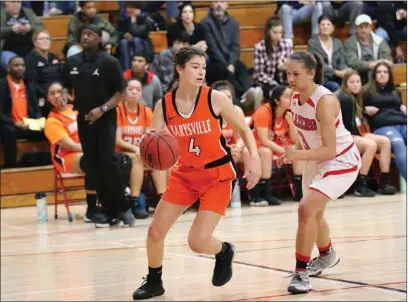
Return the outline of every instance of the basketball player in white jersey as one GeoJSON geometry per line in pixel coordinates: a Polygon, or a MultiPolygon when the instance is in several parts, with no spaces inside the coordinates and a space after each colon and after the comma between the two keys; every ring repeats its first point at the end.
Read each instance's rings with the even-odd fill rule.
{"type": "Polygon", "coordinates": [[[329,200],[335,200],[346,192],[352,185],[356,179],[361,165],[360,155],[351,135],[344,127],[338,99],[327,89],[321,85],[323,78],[323,65],[320,56],[304,52],[298,52],[291,55],[287,67],[288,81],[294,91],[291,102],[291,109],[299,140],[295,150],[285,147],[285,153],[279,160],[279,165],[286,162],[305,161],[306,165],[304,170],[302,187],[303,191],[303,196],[298,209],[298,226],[296,240],[296,270],[288,288],[290,293],[307,293],[312,287],[308,276],[319,276],[324,269],[335,266],[340,260],[331,244],[328,225],[324,217],[324,211],[329,200]],[[315,242],[319,250],[319,256],[310,261],[315,242]]]}

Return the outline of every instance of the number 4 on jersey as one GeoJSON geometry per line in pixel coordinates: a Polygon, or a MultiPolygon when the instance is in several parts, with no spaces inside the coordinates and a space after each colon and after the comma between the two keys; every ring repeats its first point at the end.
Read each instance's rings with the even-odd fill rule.
{"type": "Polygon", "coordinates": [[[189,152],[194,153],[197,155],[195,156],[200,156],[200,154],[201,150],[199,146],[195,146],[194,144],[195,140],[195,138],[191,138],[190,140],[189,147],[189,152]]]}

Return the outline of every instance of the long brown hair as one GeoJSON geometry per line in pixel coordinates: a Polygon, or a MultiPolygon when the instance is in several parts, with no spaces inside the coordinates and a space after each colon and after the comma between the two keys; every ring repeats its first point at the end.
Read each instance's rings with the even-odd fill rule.
{"type": "Polygon", "coordinates": [[[272,40],[270,34],[271,29],[278,26],[282,26],[282,24],[279,18],[274,16],[272,17],[270,17],[267,21],[264,30],[264,38],[266,50],[267,55],[270,56],[272,52],[272,40]]]}
{"type": "Polygon", "coordinates": [[[389,74],[389,78],[388,82],[385,86],[385,90],[391,93],[395,93],[396,91],[396,87],[394,83],[393,74],[392,68],[391,65],[385,62],[379,62],[379,63],[375,65],[372,71],[370,80],[369,81],[364,88],[364,96],[373,96],[378,95],[379,89],[380,91],[380,86],[376,79],[376,75],[377,71],[380,66],[385,66],[387,69],[389,74]]]}
{"type": "Polygon", "coordinates": [[[324,77],[323,72],[323,60],[320,55],[316,54],[317,53],[303,52],[295,52],[290,56],[290,60],[293,60],[303,62],[307,70],[310,72],[314,69],[315,71],[314,82],[319,85],[323,84],[324,77]]]}
{"type": "Polygon", "coordinates": [[[356,70],[352,69],[351,69],[344,74],[342,81],[341,87],[334,93],[337,97],[338,96],[342,93],[346,93],[352,97],[356,105],[356,114],[361,120],[363,117],[363,113],[362,109],[364,105],[363,104],[363,90],[362,88],[358,94],[354,94],[348,91],[347,84],[349,78],[356,75],[357,76],[361,79],[359,74],[356,70]]]}

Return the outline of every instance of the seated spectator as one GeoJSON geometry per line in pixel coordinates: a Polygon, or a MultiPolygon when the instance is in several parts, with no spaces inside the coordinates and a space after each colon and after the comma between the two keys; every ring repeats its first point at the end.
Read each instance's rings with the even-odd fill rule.
{"type": "Polygon", "coordinates": [[[38,106],[38,100],[35,91],[35,87],[24,79],[25,71],[25,63],[22,57],[17,56],[12,58],[9,62],[7,71],[8,71],[7,77],[0,79],[0,90],[1,102],[0,100],[1,139],[4,151],[4,168],[9,168],[16,167],[17,163],[17,139],[28,139],[34,141],[43,141],[45,138],[43,131],[32,131],[24,121],[24,118],[40,118],[41,116],[38,106]]]}
{"type": "Polygon", "coordinates": [[[377,17],[377,21],[376,28],[377,26],[376,34],[380,36],[389,43],[396,48],[396,61],[400,63],[404,62],[404,53],[401,46],[401,41],[407,41],[407,2],[405,1],[392,2],[384,1],[378,1],[376,17],[377,17]]]}
{"type": "Polygon", "coordinates": [[[143,92],[142,97],[140,103],[148,107],[153,110],[156,103],[158,101],[163,97],[163,92],[159,78],[152,72],[147,70],[148,60],[148,55],[145,53],[139,52],[141,53],[135,53],[132,58],[132,67],[124,72],[124,76],[125,80],[129,80],[133,78],[139,80],[142,84],[143,88],[143,92]]]}
{"type": "MultiPolygon", "coordinates": [[[[144,164],[140,157],[140,150],[139,145],[141,137],[152,128],[152,120],[153,114],[151,109],[140,103],[142,92],[142,83],[136,79],[132,79],[128,81],[126,91],[126,97],[124,101],[118,105],[116,109],[117,113],[117,125],[116,142],[117,150],[130,156],[132,160],[132,167],[130,177],[131,201],[131,209],[135,218],[147,218],[149,215],[144,208],[142,208],[139,202],[139,198],[144,176],[144,164]]],[[[167,171],[153,170],[152,175],[156,189],[157,194],[152,205],[156,206],[160,199],[167,185],[167,171]]]]}
{"type": "Polygon", "coordinates": [[[333,92],[338,90],[340,87],[341,80],[346,72],[350,70],[345,63],[344,47],[341,41],[332,37],[334,27],[330,17],[323,15],[319,18],[319,34],[312,37],[308,42],[308,51],[312,53],[317,53],[323,58],[324,68],[324,86],[333,92]]]}
{"type": "Polygon", "coordinates": [[[238,101],[252,85],[246,66],[239,60],[240,56],[240,30],[238,21],[227,13],[228,1],[213,1],[212,6],[207,16],[200,22],[204,25],[205,30],[206,40],[208,47],[207,52],[209,59],[206,70],[206,80],[209,85],[218,80],[227,80],[232,84],[235,90],[238,101]]]}
{"type": "MultiPolygon", "coordinates": [[[[268,94],[267,102],[257,109],[252,118],[253,120],[254,134],[260,153],[262,152],[261,149],[265,149],[274,156],[278,157],[285,153],[284,145],[287,144],[293,147],[297,141],[296,129],[293,123],[292,116],[290,112],[290,101],[292,94],[291,89],[285,85],[280,85],[275,88],[270,90],[268,94]]],[[[300,161],[292,163],[293,172],[295,181],[295,193],[294,200],[299,202],[302,198],[302,176],[304,163],[300,161]]],[[[272,175],[272,160],[267,161],[262,161],[262,175],[260,183],[265,182],[267,184],[272,175]]],[[[270,188],[266,198],[270,204],[280,204],[280,200],[273,196],[270,188]]]]}
{"type": "MultiPolygon", "coordinates": [[[[84,159],[77,126],[77,112],[73,110],[72,106],[67,104],[65,100],[62,96],[63,92],[63,86],[58,82],[52,82],[49,86],[47,93],[47,100],[50,102],[52,109],[46,121],[44,132],[50,143],[50,149],[53,163],[56,170],[61,173],[84,173],[84,159]]],[[[87,205],[87,210],[84,219],[85,222],[95,222],[95,217],[103,214],[98,213],[96,203],[97,197],[94,184],[88,176],[85,176],[85,184],[87,205]]]]}
{"type": "Polygon", "coordinates": [[[340,101],[342,115],[344,126],[353,136],[354,141],[361,154],[362,163],[355,190],[355,195],[365,197],[373,197],[377,194],[369,188],[367,181],[367,176],[373,160],[378,150],[380,154],[379,163],[381,174],[380,184],[378,190],[379,193],[388,195],[396,193],[396,189],[390,185],[390,177],[389,175],[391,159],[391,141],[386,137],[370,133],[360,132],[357,122],[363,123],[363,116],[362,112],[363,100],[363,94],[360,76],[356,70],[350,70],[345,73],[341,87],[336,93],[340,101]]]}
{"type": "Polygon", "coordinates": [[[346,21],[350,21],[350,35],[354,35],[356,32],[356,20],[359,15],[363,13],[364,6],[363,1],[348,1],[336,0],[334,1],[322,1],[323,9],[323,14],[331,17],[335,24],[339,25],[343,25],[346,21]]]}
{"type": "Polygon", "coordinates": [[[110,54],[113,46],[116,45],[119,39],[119,34],[116,30],[114,26],[107,20],[103,19],[101,16],[97,15],[97,7],[95,1],[80,1],[79,5],[81,9],[79,12],[72,16],[70,20],[68,25],[67,42],[63,50],[67,58],[78,53],[82,51],[82,48],[80,44],[80,39],[82,30],[88,25],[91,24],[95,25],[101,29],[103,33],[102,39],[102,43],[105,50],[110,54]]]}
{"type": "MultiPolygon", "coordinates": [[[[158,55],[155,57],[154,61],[150,64],[149,68],[160,80],[163,91],[163,96],[167,90],[172,89],[169,85],[173,78],[174,73],[174,69],[173,60],[175,54],[181,49],[189,46],[189,42],[190,38],[186,32],[181,32],[179,36],[174,40],[172,47],[164,50],[158,55]]],[[[174,83],[175,86],[178,83],[174,83]]]]}
{"type": "Polygon", "coordinates": [[[168,25],[175,23],[178,15],[178,8],[179,4],[187,3],[191,3],[191,1],[146,1],[147,5],[147,11],[150,13],[155,13],[159,11],[163,5],[164,4],[166,4],[166,10],[167,16],[166,20],[168,25]]]}
{"type": "Polygon", "coordinates": [[[25,58],[26,70],[25,78],[35,86],[36,94],[39,99],[39,105],[42,110],[42,114],[45,118],[51,109],[49,105],[44,103],[47,94],[46,90],[49,84],[54,81],[60,81],[62,64],[59,58],[54,54],[50,52],[50,36],[47,30],[42,30],[34,33],[33,40],[35,47],[25,58]]]}
{"type": "Polygon", "coordinates": [[[344,41],[345,56],[346,58],[346,64],[350,67],[358,71],[364,84],[368,82],[369,74],[376,64],[384,61],[392,64],[391,50],[387,43],[384,39],[372,32],[372,19],[367,15],[360,15],[356,20],[357,30],[356,34],[344,41]]]}
{"type": "Polygon", "coordinates": [[[286,64],[288,59],[293,52],[293,48],[290,43],[283,39],[283,28],[280,20],[275,17],[271,17],[266,24],[264,40],[261,41],[255,44],[254,55],[254,85],[262,87],[264,97],[268,96],[269,91],[280,84],[287,84],[286,69],[286,64]]]}
{"type": "Polygon", "coordinates": [[[144,12],[142,12],[143,3],[135,1],[126,1],[126,8],[127,16],[120,19],[118,29],[121,38],[118,51],[122,68],[125,70],[131,67],[130,57],[137,52],[144,52],[149,55],[149,62],[154,56],[154,51],[152,42],[149,35],[152,30],[153,24],[154,21],[144,12]]]}
{"type": "Polygon", "coordinates": [[[190,4],[183,4],[180,9],[180,13],[179,18],[176,22],[168,27],[166,37],[167,35],[168,47],[174,44],[173,43],[175,38],[179,36],[181,32],[185,31],[190,35],[190,39],[189,43],[190,45],[201,49],[205,52],[207,49],[207,44],[205,40],[205,33],[203,25],[199,23],[194,22],[195,14],[194,7],[190,4]]]}
{"type": "Polygon", "coordinates": [[[406,106],[402,104],[401,95],[394,83],[391,65],[384,62],[379,62],[374,68],[369,82],[365,90],[364,101],[364,110],[370,129],[374,134],[386,136],[390,139],[395,159],[396,164],[403,178],[407,181],[407,131],[406,106]]]}
{"type": "Polygon", "coordinates": [[[33,48],[32,35],[33,32],[45,28],[39,19],[31,9],[26,7],[22,7],[22,1],[4,1],[4,8],[1,6],[0,15],[0,36],[1,64],[2,68],[7,69],[8,62],[13,57],[17,55],[24,58],[33,48]]]}
{"type": "Polygon", "coordinates": [[[311,21],[311,30],[312,36],[317,35],[319,31],[318,22],[319,17],[323,14],[322,2],[310,1],[305,1],[278,1],[278,5],[277,14],[282,21],[283,25],[284,37],[287,41],[293,45],[293,40],[294,36],[293,31],[293,25],[295,25],[306,22],[311,21]]]}

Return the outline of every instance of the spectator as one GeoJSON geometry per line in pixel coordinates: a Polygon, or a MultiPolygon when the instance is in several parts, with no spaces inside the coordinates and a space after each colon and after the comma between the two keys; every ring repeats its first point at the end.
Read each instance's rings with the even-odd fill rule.
{"type": "Polygon", "coordinates": [[[79,5],[81,9],[79,12],[72,16],[68,24],[67,43],[62,51],[67,54],[66,55],[67,58],[82,51],[82,48],[80,44],[80,39],[82,30],[88,25],[92,24],[95,25],[102,30],[103,34],[102,39],[102,43],[105,50],[109,53],[111,53],[112,47],[117,44],[119,38],[119,34],[116,30],[114,26],[107,20],[103,19],[101,16],[97,15],[97,7],[95,1],[80,1],[79,5]]]}
{"type": "Polygon", "coordinates": [[[356,70],[350,70],[345,73],[341,87],[336,93],[340,101],[343,123],[348,131],[353,135],[354,142],[361,153],[362,164],[355,189],[355,195],[365,197],[373,197],[377,194],[369,188],[367,181],[367,175],[378,150],[380,154],[379,160],[379,164],[381,172],[381,177],[378,192],[384,194],[391,195],[396,193],[396,189],[390,185],[390,179],[389,175],[391,159],[391,141],[386,137],[370,133],[361,132],[356,122],[363,123],[362,107],[363,105],[363,94],[360,76],[356,70]]]}
{"type": "Polygon", "coordinates": [[[323,14],[327,15],[333,18],[334,22],[337,24],[344,24],[348,20],[350,23],[350,32],[349,30],[350,35],[354,35],[356,32],[356,20],[359,15],[363,13],[364,6],[363,1],[343,1],[341,0],[329,1],[325,0],[327,1],[322,1],[323,9],[323,14]]]}
{"type": "Polygon", "coordinates": [[[189,42],[190,38],[186,32],[182,32],[174,41],[172,47],[164,50],[158,55],[157,55],[152,63],[149,68],[160,80],[163,90],[163,94],[165,94],[167,90],[173,87],[168,87],[170,83],[173,78],[174,72],[173,58],[176,53],[181,49],[189,46],[189,42]]]}
{"type": "Polygon", "coordinates": [[[26,71],[25,78],[35,86],[36,94],[39,99],[39,105],[44,109],[42,114],[45,118],[51,109],[49,105],[44,103],[47,94],[46,89],[51,82],[60,81],[61,73],[61,61],[56,55],[50,52],[50,36],[47,30],[42,30],[34,33],[33,36],[33,41],[35,48],[25,57],[26,71]]]}
{"type": "Polygon", "coordinates": [[[367,15],[362,14],[358,16],[356,20],[357,30],[356,34],[344,41],[345,54],[346,58],[346,64],[350,67],[358,71],[361,77],[363,84],[367,83],[369,77],[369,73],[378,62],[387,61],[392,64],[391,50],[387,43],[384,39],[372,32],[372,19],[367,15]]]}
{"type": "Polygon", "coordinates": [[[207,53],[209,57],[209,62],[207,66],[206,79],[209,85],[218,80],[227,80],[232,84],[236,92],[236,96],[239,100],[243,95],[252,85],[246,66],[239,60],[240,56],[240,31],[238,21],[227,13],[228,1],[213,1],[212,6],[207,16],[201,22],[205,27],[206,41],[208,46],[207,53]]]}
{"type": "Polygon", "coordinates": [[[119,51],[121,64],[123,69],[125,70],[131,67],[130,57],[137,52],[144,52],[148,54],[150,58],[149,61],[154,57],[154,51],[152,42],[149,36],[153,26],[153,20],[144,12],[142,12],[143,3],[135,1],[126,1],[126,8],[127,16],[120,19],[118,29],[121,39],[119,45],[119,51]]]}
{"type": "Polygon", "coordinates": [[[405,1],[398,2],[378,1],[376,17],[377,17],[377,27],[376,34],[378,35],[388,42],[393,46],[396,47],[396,58],[398,62],[404,62],[404,53],[401,46],[401,41],[407,40],[407,2],[405,1]]]}
{"type": "Polygon", "coordinates": [[[345,63],[344,47],[341,41],[332,37],[332,35],[334,28],[331,18],[327,16],[323,15],[319,19],[319,34],[312,37],[308,42],[308,51],[312,53],[317,53],[323,58],[324,68],[324,86],[333,92],[339,90],[341,80],[346,72],[350,70],[345,63]]]}
{"type": "Polygon", "coordinates": [[[402,176],[406,182],[407,170],[407,131],[406,106],[402,104],[401,95],[394,83],[392,70],[391,66],[385,62],[380,62],[375,65],[369,82],[365,91],[364,102],[364,109],[370,129],[374,134],[386,136],[390,139],[395,159],[396,164],[402,176]]]}
{"type": "Polygon", "coordinates": [[[295,25],[309,21],[311,21],[312,29],[311,27],[312,36],[317,35],[319,31],[318,22],[319,17],[323,14],[323,10],[321,2],[307,1],[278,1],[278,8],[277,13],[283,23],[284,36],[293,46],[293,40],[294,36],[293,31],[293,25],[295,25]]]}
{"type": "Polygon", "coordinates": [[[31,9],[26,7],[22,7],[22,1],[4,1],[4,6],[0,11],[0,36],[1,64],[2,68],[7,69],[8,61],[13,57],[17,55],[24,58],[33,48],[32,35],[33,32],[45,28],[39,19],[31,9]]]}
{"type": "Polygon", "coordinates": [[[189,3],[192,1],[146,1],[147,3],[147,9],[149,13],[154,13],[159,11],[163,5],[164,4],[166,4],[167,22],[168,24],[172,24],[176,22],[176,19],[178,15],[178,4],[184,2],[189,3]]]}
{"type": "MultiPolygon", "coordinates": [[[[51,105],[52,111],[46,121],[44,132],[50,143],[51,158],[57,171],[61,173],[84,173],[83,153],[78,133],[77,118],[78,113],[74,111],[71,105],[67,105],[66,101],[62,98],[63,88],[59,82],[52,82],[47,89],[47,98],[51,105]]],[[[87,210],[84,219],[85,222],[95,222],[95,216],[101,215],[97,210],[96,202],[97,198],[94,184],[87,174],[85,177],[85,184],[87,205],[87,210]]]]}
{"type": "Polygon", "coordinates": [[[1,100],[0,102],[1,138],[4,150],[4,168],[11,168],[16,166],[17,162],[17,139],[27,139],[35,141],[39,141],[46,140],[43,131],[32,131],[24,121],[24,118],[40,118],[41,116],[38,106],[38,102],[35,91],[35,87],[24,79],[25,71],[25,63],[22,57],[16,56],[10,59],[7,70],[8,74],[6,78],[0,79],[0,94],[1,100]]]}
{"type": "MultiPolygon", "coordinates": [[[[268,97],[267,102],[257,109],[253,116],[254,135],[259,149],[260,154],[267,152],[276,157],[280,156],[285,153],[284,145],[287,144],[293,147],[297,141],[297,133],[290,112],[292,90],[286,85],[280,85],[275,88],[267,92],[268,97]]],[[[272,195],[272,191],[270,187],[269,181],[272,175],[272,159],[263,161],[262,172],[262,176],[258,186],[265,187],[264,196],[270,205],[278,205],[282,202],[272,195]]],[[[302,197],[302,174],[304,165],[302,161],[293,162],[293,170],[295,182],[295,194],[294,199],[299,202],[302,197]]],[[[259,194],[254,187],[254,191],[259,194]]]]}
{"type": "Polygon", "coordinates": [[[283,39],[283,28],[280,20],[275,17],[271,17],[266,24],[264,32],[264,40],[261,41],[255,44],[254,65],[254,85],[262,87],[264,96],[269,97],[268,92],[279,84],[287,84],[286,71],[286,64],[288,59],[293,52],[293,48],[290,43],[283,39]]]}
{"type": "Polygon", "coordinates": [[[150,108],[150,109],[154,109],[156,102],[160,100],[163,96],[163,92],[161,84],[159,78],[152,72],[147,70],[148,59],[148,55],[144,53],[135,53],[132,58],[132,68],[125,71],[124,74],[124,79],[127,80],[134,78],[141,82],[143,87],[143,92],[141,98],[140,103],[150,108]]]}
{"type": "Polygon", "coordinates": [[[201,49],[205,52],[207,49],[207,44],[205,40],[205,33],[203,25],[199,23],[194,22],[195,15],[195,11],[194,7],[190,4],[183,4],[180,9],[180,13],[179,18],[176,22],[168,27],[166,37],[167,35],[168,47],[172,47],[175,37],[179,36],[181,32],[185,31],[190,35],[190,39],[189,44],[192,46],[197,47],[201,49]]]}
{"type": "MultiPolygon", "coordinates": [[[[126,95],[125,100],[119,104],[116,109],[117,113],[117,121],[116,144],[118,151],[125,153],[132,159],[132,167],[130,175],[131,205],[132,212],[135,218],[140,219],[148,218],[149,215],[139,202],[139,198],[144,176],[144,165],[141,159],[139,145],[142,135],[151,130],[152,124],[153,113],[151,109],[140,104],[142,93],[142,83],[136,79],[132,79],[127,82],[126,95]]],[[[152,204],[156,206],[165,190],[167,182],[167,170],[153,170],[152,175],[157,193],[152,204]]]]}

